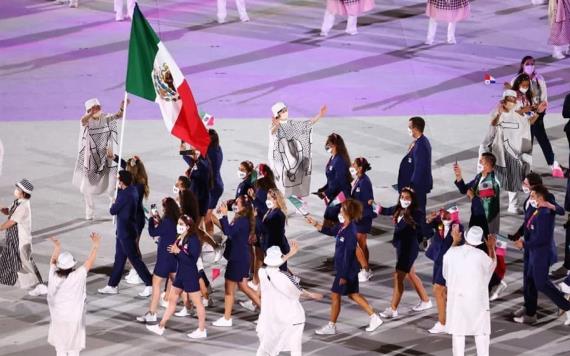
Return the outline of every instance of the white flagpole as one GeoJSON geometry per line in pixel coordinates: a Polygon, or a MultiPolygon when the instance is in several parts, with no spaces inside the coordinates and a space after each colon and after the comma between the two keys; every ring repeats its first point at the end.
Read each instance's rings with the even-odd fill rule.
{"type": "MultiPolygon", "coordinates": [[[[123,110],[123,112],[121,130],[119,145],[118,161],[118,165],[117,172],[121,170],[121,164],[123,149],[123,144],[124,136],[126,121],[126,110],[128,97],[128,93],[125,91],[122,110],[123,110]]],[[[117,197],[118,191],[119,186],[117,181],[117,186],[115,192],[115,198],[117,197]]]]}

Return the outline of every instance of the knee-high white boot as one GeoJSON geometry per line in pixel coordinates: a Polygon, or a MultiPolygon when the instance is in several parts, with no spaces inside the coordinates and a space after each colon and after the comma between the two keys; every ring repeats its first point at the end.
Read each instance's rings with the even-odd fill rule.
{"type": "Polygon", "coordinates": [[[357,16],[349,16],[348,15],[346,28],[345,32],[350,35],[355,35],[358,33],[357,28],[357,16]]]}
{"type": "Polygon", "coordinates": [[[431,46],[434,42],[437,29],[437,25],[438,25],[436,20],[430,17],[428,25],[427,37],[425,43],[426,44],[431,46]]]}
{"type": "Polygon", "coordinates": [[[325,11],[325,12],[321,29],[321,36],[327,36],[329,32],[332,28],[334,24],[335,15],[326,10],[325,11]]]}
{"type": "Polygon", "coordinates": [[[236,4],[237,10],[239,14],[240,20],[243,22],[247,22],[250,20],[247,13],[246,9],[245,0],[235,0],[236,4]]]}
{"type": "Polygon", "coordinates": [[[450,44],[456,44],[455,32],[456,28],[456,23],[452,22],[448,23],[447,39],[447,43],[450,44]]]}

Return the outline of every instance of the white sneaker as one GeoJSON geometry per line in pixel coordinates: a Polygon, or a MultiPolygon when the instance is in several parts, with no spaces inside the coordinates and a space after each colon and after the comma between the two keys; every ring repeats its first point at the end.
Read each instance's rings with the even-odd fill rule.
{"type": "Polygon", "coordinates": [[[453,44],[452,45],[457,43],[456,39],[455,37],[451,37],[447,39],[447,43],[449,44],[453,44]]]}
{"type": "Polygon", "coordinates": [[[387,307],[384,311],[379,314],[382,318],[390,319],[397,318],[398,316],[398,312],[397,310],[393,310],[391,307],[387,307]]]}
{"type": "Polygon", "coordinates": [[[218,17],[217,20],[218,24],[223,24],[227,21],[225,20],[227,19],[218,17]]]}
{"type": "Polygon", "coordinates": [[[28,295],[36,297],[39,296],[46,295],[47,293],[47,286],[43,284],[38,284],[36,287],[28,292],[28,295]]]}
{"type": "Polygon", "coordinates": [[[431,308],[433,307],[431,300],[427,300],[429,301],[427,302],[420,301],[417,305],[412,308],[412,311],[416,312],[420,312],[431,308]]]}
{"type": "Polygon", "coordinates": [[[198,339],[207,338],[207,333],[206,329],[202,330],[201,331],[198,327],[196,330],[191,333],[187,334],[187,336],[191,339],[198,339]]]}
{"type": "Polygon", "coordinates": [[[124,278],[125,280],[129,280],[129,279],[133,278],[136,273],[136,270],[133,268],[131,268],[127,274],[126,274],[124,278]]]}
{"type": "Polygon", "coordinates": [[[318,335],[334,335],[337,333],[336,326],[334,323],[328,322],[326,325],[319,329],[315,330],[315,333],[318,335]]]}
{"type": "Polygon", "coordinates": [[[360,283],[364,283],[369,281],[371,277],[372,273],[364,269],[361,269],[359,273],[358,274],[358,279],[360,283]]]}
{"type": "Polygon", "coordinates": [[[559,289],[565,294],[570,294],[570,286],[569,286],[564,282],[562,282],[558,284],[559,289]]]}
{"type": "Polygon", "coordinates": [[[437,322],[436,322],[432,328],[427,331],[431,334],[439,334],[446,333],[446,329],[445,325],[442,325],[439,321],[437,322]]]}
{"type": "Polygon", "coordinates": [[[320,33],[321,38],[322,37],[326,37],[328,36],[328,32],[322,31],[320,33]]]}
{"type": "Polygon", "coordinates": [[[145,286],[145,288],[139,293],[137,294],[141,297],[149,297],[152,293],[152,286],[145,286]]]}
{"type": "Polygon", "coordinates": [[[245,16],[240,17],[240,21],[243,22],[248,22],[250,21],[250,17],[249,19],[248,15],[243,15],[245,16]]]}
{"type": "Polygon", "coordinates": [[[164,292],[162,292],[159,299],[159,305],[164,308],[167,308],[169,303],[168,301],[164,299],[166,293],[164,292]]]}
{"type": "Polygon", "coordinates": [[[219,318],[219,319],[212,323],[213,326],[220,327],[232,327],[232,319],[225,319],[223,316],[219,318]]]}
{"type": "Polygon", "coordinates": [[[135,272],[134,275],[127,279],[126,277],[126,281],[128,284],[135,285],[139,285],[144,284],[144,282],[138,275],[135,270],[135,272]]]}
{"type": "Polygon", "coordinates": [[[490,298],[490,301],[493,301],[499,298],[502,292],[504,292],[508,286],[506,282],[502,281],[501,281],[499,285],[498,285],[493,293],[490,298]]]}
{"type": "Polygon", "coordinates": [[[356,30],[346,30],[345,33],[347,33],[349,35],[353,36],[358,34],[358,31],[356,30]]]}
{"type": "Polygon", "coordinates": [[[252,289],[255,291],[258,291],[259,285],[254,283],[253,281],[248,281],[247,285],[252,289]]]}
{"type": "Polygon", "coordinates": [[[252,312],[255,312],[257,308],[257,306],[250,300],[246,301],[240,301],[239,304],[244,308],[252,312]]]}
{"type": "Polygon", "coordinates": [[[427,38],[424,43],[426,45],[433,45],[434,43],[434,38],[427,38]]]}
{"type": "Polygon", "coordinates": [[[156,324],[152,325],[146,325],[146,328],[150,331],[158,335],[163,335],[165,329],[164,327],[160,327],[159,324],[156,324]]]}
{"type": "Polygon", "coordinates": [[[566,321],[564,323],[565,326],[569,326],[570,324],[570,311],[566,311],[566,321]]]}
{"type": "Polygon", "coordinates": [[[114,287],[110,286],[107,285],[107,286],[101,289],[98,289],[98,293],[101,294],[111,294],[111,295],[120,293],[119,292],[118,287],[114,287]]]}
{"type": "Polygon", "coordinates": [[[219,248],[214,249],[214,263],[218,263],[220,261],[223,256],[224,249],[221,247],[217,247],[219,248]]]}
{"type": "Polygon", "coordinates": [[[177,317],[185,317],[190,315],[187,308],[185,307],[182,308],[182,309],[174,314],[177,317]]]}
{"type": "Polygon", "coordinates": [[[202,298],[202,301],[203,305],[205,308],[209,306],[209,299],[205,298],[202,298]]]}
{"type": "Polygon", "coordinates": [[[157,321],[157,315],[155,312],[154,314],[149,311],[142,316],[137,317],[136,319],[138,322],[147,323],[152,323],[157,321]]]}
{"type": "Polygon", "coordinates": [[[517,323],[524,324],[533,324],[537,322],[537,318],[535,314],[535,316],[529,316],[525,314],[520,317],[517,317],[513,318],[513,321],[517,323]]]}
{"type": "Polygon", "coordinates": [[[116,14],[115,19],[115,21],[120,22],[120,21],[124,21],[124,16],[123,16],[116,14]]]}
{"type": "Polygon", "coordinates": [[[519,318],[526,314],[526,308],[523,306],[513,312],[513,316],[519,318]]]}
{"type": "Polygon", "coordinates": [[[368,332],[372,332],[376,330],[377,328],[383,324],[383,322],[379,316],[379,315],[375,313],[370,316],[369,326],[365,329],[368,332]]]}

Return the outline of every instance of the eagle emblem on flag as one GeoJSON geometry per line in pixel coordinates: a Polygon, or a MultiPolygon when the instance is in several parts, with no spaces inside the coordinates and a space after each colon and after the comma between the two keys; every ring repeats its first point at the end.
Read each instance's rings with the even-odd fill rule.
{"type": "Polygon", "coordinates": [[[180,99],[178,93],[174,84],[174,79],[170,70],[167,64],[165,62],[160,66],[158,66],[153,69],[153,82],[155,89],[157,93],[163,100],[175,102],[180,99]]]}

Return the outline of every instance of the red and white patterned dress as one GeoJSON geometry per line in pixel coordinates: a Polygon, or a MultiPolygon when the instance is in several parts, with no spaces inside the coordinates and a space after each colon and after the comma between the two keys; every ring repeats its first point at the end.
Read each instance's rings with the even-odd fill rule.
{"type": "Polygon", "coordinates": [[[347,16],[358,16],[373,9],[375,5],[374,0],[327,0],[327,11],[334,15],[347,16]]]}
{"type": "Polygon", "coordinates": [[[469,0],[427,0],[426,15],[434,20],[438,21],[455,23],[467,19],[470,15],[470,5],[469,0]]]}

